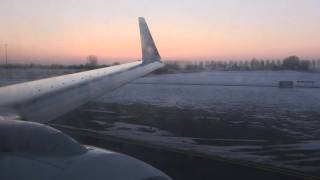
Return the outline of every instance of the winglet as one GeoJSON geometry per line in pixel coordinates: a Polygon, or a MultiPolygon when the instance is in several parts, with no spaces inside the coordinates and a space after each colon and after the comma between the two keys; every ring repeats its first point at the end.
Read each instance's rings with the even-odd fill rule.
{"type": "Polygon", "coordinates": [[[140,36],[141,38],[142,57],[142,60],[143,64],[147,64],[162,60],[161,59],[161,58],[158,51],[153,39],[146,22],[144,18],[143,17],[139,17],[140,36]]]}

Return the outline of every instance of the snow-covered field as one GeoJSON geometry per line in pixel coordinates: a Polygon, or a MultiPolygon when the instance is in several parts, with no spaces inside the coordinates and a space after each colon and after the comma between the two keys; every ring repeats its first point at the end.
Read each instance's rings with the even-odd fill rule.
{"type": "Polygon", "coordinates": [[[153,82],[176,83],[202,83],[207,84],[205,83],[222,84],[235,84],[244,85],[248,84],[265,85],[278,85],[278,81],[315,81],[315,85],[320,85],[320,74],[318,73],[299,72],[287,71],[214,71],[210,72],[190,73],[166,74],[154,76],[149,76],[138,80],[135,82],[153,82]]]}
{"type": "MultiPolygon", "coordinates": [[[[311,172],[320,172],[320,88],[303,88],[281,89],[277,87],[279,81],[314,81],[316,86],[320,86],[320,74],[318,73],[260,71],[254,72],[233,72],[212,72],[177,74],[151,75],[137,80],[97,100],[103,106],[90,108],[80,108],[83,114],[90,114],[90,116],[71,116],[70,122],[85,125],[89,123],[96,125],[87,128],[98,130],[94,127],[99,127],[98,131],[120,137],[164,145],[174,148],[192,150],[198,152],[232,158],[254,161],[311,172]],[[297,141],[292,143],[276,144],[269,144],[263,139],[241,139],[234,137],[229,139],[219,138],[206,138],[186,136],[178,136],[173,132],[165,128],[153,127],[135,122],[138,117],[128,113],[122,106],[139,108],[139,104],[151,107],[147,109],[142,109],[138,113],[150,110],[154,107],[173,109],[179,110],[175,115],[191,110],[193,112],[207,112],[203,114],[198,114],[191,118],[195,121],[200,121],[204,119],[209,122],[218,123],[225,121],[223,117],[236,112],[237,114],[228,119],[228,127],[238,126],[246,128],[245,132],[248,128],[273,129],[284,134],[297,141]],[[108,107],[114,106],[118,111],[108,107]],[[105,108],[102,104],[107,104],[105,108]]],[[[0,70],[0,86],[20,82],[69,73],[71,71],[46,71],[48,70],[6,71],[0,70]]],[[[153,119],[152,112],[149,112],[145,119],[153,119]]],[[[172,115],[172,121],[177,117],[172,115]]],[[[227,128],[222,131],[232,131],[227,128]]],[[[166,116],[171,117],[170,112],[166,116]]]]}
{"type": "Polygon", "coordinates": [[[223,84],[228,85],[272,85],[277,86],[279,81],[314,81],[316,85],[320,85],[320,74],[312,73],[290,72],[212,72],[181,74],[170,74],[166,75],[150,76],[137,80],[133,83],[125,86],[118,90],[105,96],[101,101],[123,103],[143,103],[163,106],[167,106],[195,108],[205,108],[209,110],[212,108],[225,109],[239,108],[242,109],[254,109],[263,108],[263,111],[270,109],[275,110],[295,110],[299,111],[312,110],[320,110],[320,89],[314,88],[304,88],[282,89],[275,87],[263,87],[231,86],[223,86],[223,84]],[[182,85],[173,85],[176,83],[192,84],[188,86],[182,85]],[[173,83],[171,84],[159,84],[157,83],[173,83]],[[216,84],[212,86],[207,83],[216,84]],[[150,84],[142,84],[144,83],[152,83],[150,84]]]}
{"type": "MultiPolygon", "coordinates": [[[[304,88],[282,89],[277,87],[279,81],[314,81],[316,86],[320,86],[320,74],[313,73],[293,72],[259,72],[210,72],[183,74],[170,74],[144,77],[113,92],[99,99],[98,102],[124,104],[130,105],[137,104],[142,104],[183,109],[204,110],[208,112],[226,114],[234,112],[241,112],[244,116],[239,120],[236,116],[231,122],[235,124],[247,124],[244,126],[249,126],[265,128],[272,128],[288,134],[288,136],[301,140],[297,143],[278,145],[268,145],[220,146],[200,144],[195,143],[192,137],[189,139],[185,137],[181,139],[175,137],[149,136],[126,133],[123,132],[117,135],[126,137],[161,143],[167,143],[178,148],[188,148],[200,152],[228,157],[267,163],[284,167],[288,167],[300,170],[318,172],[320,165],[320,113],[320,88],[304,88]],[[251,86],[240,86],[242,85],[253,85],[251,86]],[[269,87],[259,87],[261,86],[271,86],[269,87]],[[248,117],[244,121],[243,117],[248,117]]],[[[110,133],[120,133],[116,131],[106,130],[110,133]]]]}
{"type": "MultiPolygon", "coordinates": [[[[113,128],[108,128],[104,131],[100,131],[101,133],[123,138],[137,140],[173,148],[173,149],[177,149],[197,152],[209,155],[219,156],[224,158],[256,162],[270,165],[278,167],[282,167],[319,175],[320,165],[320,140],[306,141],[297,143],[278,145],[258,145],[264,141],[256,141],[257,145],[247,145],[243,141],[244,145],[230,145],[226,146],[218,145],[204,145],[197,143],[198,138],[186,137],[178,137],[174,136],[169,132],[155,128],[153,132],[145,132],[137,131],[140,125],[136,125],[124,123],[115,123],[113,128]]],[[[226,141],[226,142],[230,141],[229,139],[211,139],[211,141],[221,142],[226,141]]],[[[140,126],[143,128],[148,128],[144,126],[140,126]]],[[[230,140],[235,142],[236,140],[230,140]]]]}
{"type": "MultiPolygon", "coordinates": [[[[125,86],[118,90],[99,99],[100,102],[127,104],[141,103],[159,106],[172,107],[178,107],[184,109],[196,109],[205,110],[209,112],[216,112],[226,113],[235,111],[239,111],[246,115],[252,121],[248,122],[253,126],[267,126],[291,133],[294,136],[298,136],[306,138],[313,138],[320,139],[320,118],[318,113],[320,109],[320,89],[316,88],[304,88],[282,89],[275,87],[257,87],[235,86],[185,85],[172,85],[156,84],[165,82],[176,83],[202,83],[237,84],[276,85],[279,80],[286,80],[295,81],[299,80],[308,81],[315,81],[316,85],[320,83],[320,74],[295,72],[203,72],[205,73],[183,74],[174,74],[154,76],[149,76],[138,80],[131,84],[125,86]],[[146,82],[152,82],[152,84],[140,84],[146,82]]],[[[235,118],[233,123],[241,123],[241,121],[235,118]]]]}

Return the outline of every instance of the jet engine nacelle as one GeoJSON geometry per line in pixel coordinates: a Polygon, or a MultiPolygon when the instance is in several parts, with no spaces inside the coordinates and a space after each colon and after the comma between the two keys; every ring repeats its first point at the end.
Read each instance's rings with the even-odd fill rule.
{"type": "Polygon", "coordinates": [[[1,171],[0,175],[0,179],[17,180],[23,179],[42,180],[105,180],[106,177],[111,180],[170,180],[170,178],[158,170],[143,162],[128,156],[110,151],[88,146],[83,146],[73,139],[58,130],[45,125],[32,122],[19,121],[9,120],[11,121],[0,120],[0,167],[1,171]]]}

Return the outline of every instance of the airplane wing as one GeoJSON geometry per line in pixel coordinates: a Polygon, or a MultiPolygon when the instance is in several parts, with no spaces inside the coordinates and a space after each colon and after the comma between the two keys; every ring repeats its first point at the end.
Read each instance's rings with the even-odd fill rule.
{"type": "Polygon", "coordinates": [[[25,179],[42,180],[44,179],[49,180],[57,179],[66,180],[99,180],[106,179],[121,180],[125,179],[140,180],[170,180],[172,179],[159,170],[145,163],[131,157],[111,151],[89,146],[84,146],[62,132],[43,124],[79,106],[119,87],[135,79],[145,75],[165,65],[160,61],[160,57],[144,19],[139,18],[140,25],[143,57],[142,61],[125,64],[106,68],[29,82],[4,87],[0,87],[0,179],[21,180],[25,179]],[[15,115],[19,114],[27,120],[37,122],[16,121],[20,118],[15,115]]]}
{"type": "Polygon", "coordinates": [[[144,18],[139,18],[140,31],[142,51],[142,61],[135,62],[89,71],[39,80],[23,83],[2,87],[0,89],[0,114],[2,109],[9,109],[16,110],[21,116],[24,119],[41,123],[46,123],[60,116],[65,113],[78,107],[113,90],[153,71],[164,66],[164,65],[160,60],[160,56],[144,18]]]}

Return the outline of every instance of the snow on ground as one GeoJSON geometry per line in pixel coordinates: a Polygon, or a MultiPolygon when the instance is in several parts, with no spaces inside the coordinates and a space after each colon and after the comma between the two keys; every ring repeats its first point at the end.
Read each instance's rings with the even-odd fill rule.
{"type": "MultiPolygon", "coordinates": [[[[320,110],[320,88],[304,88],[282,89],[275,87],[215,86],[210,86],[192,85],[188,86],[174,85],[152,84],[139,84],[131,83],[99,99],[100,102],[127,104],[147,104],[160,106],[190,109],[199,109],[217,113],[240,112],[247,115],[251,122],[244,122],[234,119],[233,123],[248,123],[252,126],[268,126],[288,133],[292,136],[304,139],[316,138],[320,138],[320,121],[319,114],[315,114],[320,110]]],[[[268,85],[277,84],[279,80],[290,80],[294,81],[298,80],[315,81],[316,85],[320,83],[320,74],[314,73],[292,72],[262,72],[259,71],[255,72],[212,72],[181,74],[170,74],[144,77],[134,82],[154,82],[197,83],[247,83],[261,85],[261,84],[268,85]]]]}
{"type": "MultiPolygon", "coordinates": [[[[306,163],[320,160],[320,157],[313,153],[307,154],[309,150],[316,151],[320,151],[320,141],[307,141],[304,143],[280,145],[244,145],[226,146],[204,145],[199,144],[195,141],[200,138],[184,137],[176,137],[170,132],[154,128],[153,131],[144,131],[142,132],[138,129],[143,128],[150,129],[150,127],[125,123],[114,123],[113,127],[100,131],[101,133],[113,136],[129,139],[137,140],[172,148],[177,149],[197,152],[221,157],[225,158],[256,162],[265,164],[269,164],[273,166],[284,167],[306,172],[316,172],[320,169],[318,165],[300,165],[306,163]],[[283,157],[288,158],[290,159],[282,159],[283,157]]],[[[224,139],[213,139],[215,140],[224,141],[224,139]]],[[[230,141],[230,139],[225,139],[225,141],[230,141]]]]}
{"type": "MultiPolygon", "coordinates": [[[[178,85],[144,84],[129,84],[118,90],[105,96],[102,101],[110,102],[133,103],[143,103],[167,106],[201,108],[235,108],[239,107],[243,108],[245,106],[249,109],[262,108],[264,110],[280,108],[286,110],[310,110],[320,110],[320,89],[295,88],[293,89],[281,89],[274,87],[246,87],[212,86],[200,86],[196,85],[184,86],[178,85]]],[[[150,83],[148,82],[159,83],[195,83],[234,84],[244,85],[246,84],[265,85],[277,85],[279,80],[290,80],[294,81],[298,80],[313,81],[320,86],[320,74],[316,73],[289,72],[285,71],[277,72],[269,71],[255,72],[209,72],[197,73],[175,74],[170,74],[154,76],[150,76],[136,80],[135,82],[150,83]]]]}
{"type": "Polygon", "coordinates": [[[245,85],[249,84],[262,85],[273,85],[277,86],[279,81],[314,81],[316,86],[320,86],[320,74],[318,73],[295,72],[291,71],[214,71],[210,72],[190,73],[165,74],[158,76],[149,76],[138,80],[135,82],[151,83],[149,82],[174,83],[200,83],[207,84],[205,83],[220,84],[234,84],[245,85]]]}
{"type": "Polygon", "coordinates": [[[249,109],[263,108],[263,110],[281,108],[285,110],[292,110],[293,107],[296,110],[318,110],[320,107],[320,89],[282,89],[271,87],[234,87],[198,86],[160,85],[130,84],[101,98],[100,100],[105,102],[130,103],[143,103],[163,106],[186,107],[206,109],[214,108],[221,109],[242,108],[246,107],[249,109]]]}
{"type": "Polygon", "coordinates": [[[146,126],[140,125],[131,124],[127,123],[119,122],[115,122],[112,127],[108,128],[107,130],[111,132],[123,133],[127,133],[129,131],[130,135],[132,133],[138,135],[143,135],[160,136],[172,136],[173,134],[167,131],[161,130],[158,129],[158,128],[146,126]]]}
{"type": "Polygon", "coordinates": [[[192,150],[199,152],[232,158],[259,162],[306,171],[319,172],[320,163],[320,140],[320,119],[319,114],[315,114],[320,110],[320,89],[316,88],[303,88],[283,89],[277,88],[278,81],[314,81],[316,86],[320,86],[320,74],[297,72],[211,72],[184,74],[171,74],[145,77],[123,87],[116,91],[105,96],[98,101],[103,102],[125,104],[133,104],[138,103],[149,104],[159,106],[207,110],[207,111],[225,113],[237,111],[241,111],[249,117],[251,122],[241,122],[236,119],[232,123],[249,123],[250,126],[271,127],[287,133],[295,138],[308,139],[297,144],[269,145],[225,146],[205,145],[197,144],[192,137],[180,139],[179,137],[166,137],[130,135],[125,133],[121,135],[130,138],[137,139],[149,142],[158,143],[176,148],[192,150]],[[256,87],[236,86],[212,86],[207,83],[218,84],[257,85],[256,87]],[[196,85],[174,85],[174,83],[187,83],[196,85]],[[275,86],[275,87],[259,87],[260,85],[275,86]],[[157,83],[173,83],[171,84],[157,84],[157,83]],[[198,85],[203,83],[207,85],[198,85]]]}
{"type": "MultiPolygon", "coordinates": [[[[320,120],[318,114],[311,116],[320,110],[320,89],[314,88],[304,88],[282,89],[275,87],[258,87],[263,85],[270,86],[277,86],[278,81],[314,81],[316,86],[320,86],[320,74],[312,73],[275,71],[231,72],[211,72],[180,74],[173,74],[148,76],[137,80],[133,83],[125,86],[101,98],[96,101],[111,103],[130,104],[141,103],[159,106],[174,107],[192,109],[198,109],[220,113],[227,113],[231,111],[240,111],[247,115],[250,119],[249,125],[262,127],[269,126],[279,130],[284,131],[296,137],[299,136],[309,140],[297,144],[269,145],[264,145],[220,146],[198,144],[196,139],[189,137],[176,137],[167,131],[140,125],[116,122],[111,126],[101,132],[119,137],[124,137],[130,139],[136,139],[152,143],[161,144],[173,148],[189,150],[225,157],[262,162],[307,171],[319,171],[320,163],[320,120]],[[232,86],[211,86],[207,84],[234,85],[257,85],[257,87],[232,86]],[[196,84],[188,86],[174,85],[174,83],[183,83],[196,84]],[[172,85],[155,84],[157,83],[173,83],[172,85]],[[142,83],[156,83],[154,84],[140,84],[142,83]]],[[[32,69],[30,72],[10,71],[6,71],[0,70],[0,86],[25,81],[48,77],[54,75],[59,75],[68,72],[60,72],[58,73],[32,69]]],[[[101,111],[97,110],[100,118],[92,121],[101,126],[106,125],[101,111]]],[[[236,119],[231,123],[248,123],[236,119]]]]}

